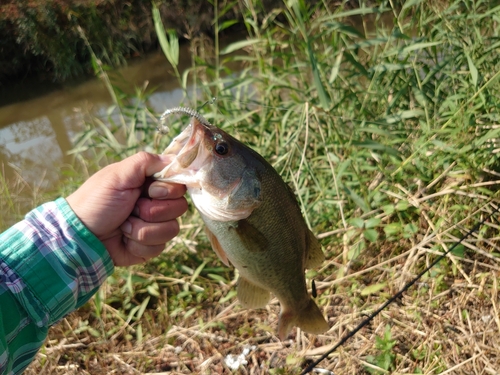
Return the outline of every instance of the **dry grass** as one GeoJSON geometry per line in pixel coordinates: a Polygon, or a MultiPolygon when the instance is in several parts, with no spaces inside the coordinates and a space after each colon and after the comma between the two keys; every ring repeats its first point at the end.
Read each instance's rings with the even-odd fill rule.
{"type": "MultiPolygon", "coordinates": [[[[439,253],[449,248],[470,226],[468,220],[452,229],[446,222],[439,224],[429,218],[446,218],[450,212],[433,211],[427,204],[431,197],[417,193],[407,194],[402,192],[400,198],[422,207],[421,227],[415,237],[397,244],[389,243],[376,255],[368,249],[361,257],[364,264],[353,266],[344,256],[342,246],[326,250],[331,256],[317,277],[318,300],[331,325],[330,331],[323,335],[314,336],[295,331],[289,340],[280,342],[274,334],[279,306],[275,299],[264,311],[242,310],[235,298],[220,302],[234,287],[234,279],[227,283],[202,280],[192,282],[192,276],[168,277],[135,269],[132,274],[145,280],[153,281],[159,285],[156,302],[149,301],[142,317],[128,321],[111,305],[104,305],[99,319],[95,318],[96,300],[83,311],[71,314],[51,330],[47,344],[26,374],[174,374],[220,374],[233,372],[224,361],[228,355],[240,355],[245,348],[251,348],[237,374],[297,374],[312,360],[323,354],[347,332],[352,329],[390,296],[394,294],[439,253]],[[204,300],[200,309],[195,302],[188,306],[196,311],[188,316],[187,309],[173,317],[167,315],[168,294],[173,288],[176,294],[183,290],[203,292],[204,300]],[[372,294],[363,292],[365,286],[384,283],[381,290],[372,294]],[[220,294],[206,291],[207,283],[219,290],[220,294]],[[395,256],[395,246],[407,249],[395,256]],[[141,340],[136,339],[139,326],[142,331],[141,340]]],[[[391,305],[342,347],[318,366],[338,374],[363,374],[371,367],[380,373],[403,374],[497,374],[500,367],[500,300],[498,287],[500,275],[500,259],[492,254],[500,251],[498,214],[486,221],[481,236],[476,232],[463,242],[465,249],[463,254],[449,256],[404,295],[403,299],[391,305]],[[367,356],[381,355],[375,344],[377,337],[383,337],[386,324],[390,325],[394,359],[391,371],[385,371],[367,362],[367,356]]],[[[483,201],[480,195],[470,193],[476,187],[454,182],[455,188],[452,193],[446,185],[432,196],[438,197],[432,207],[456,194],[467,194],[479,204],[483,201]]],[[[332,234],[348,249],[354,240],[346,240],[344,234],[352,228],[332,234]]],[[[484,218],[496,205],[485,200],[479,205],[484,218]]],[[[118,286],[108,284],[101,290],[105,295],[118,286]]],[[[116,278],[117,283],[123,287],[128,280],[116,278]]],[[[195,236],[187,246],[205,246],[194,242],[195,236]]],[[[492,181],[490,186],[498,188],[500,181],[492,181]]],[[[194,231],[193,226],[188,226],[183,232],[194,231]]],[[[379,216],[383,221],[387,218],[382,212],[379,216]]]]}

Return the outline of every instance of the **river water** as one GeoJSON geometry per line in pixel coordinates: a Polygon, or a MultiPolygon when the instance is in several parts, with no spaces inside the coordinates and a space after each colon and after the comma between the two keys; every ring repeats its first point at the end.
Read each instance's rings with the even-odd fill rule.
{"type": "MultiPolygon", "coordinates": [[[[57,186],[61,175],[61,168],[71,163],[72,158],[66,154],[72,147],[72,142],[77,134],[84,128],[84,119],[88,115],[105,118],[107,110],[113,102],[103,82],[96,78],[75,85],[65,86],[35,97],[4,105],[0,101],[0,173],[9,181],[18,178],[18,175],[31,184],[40,186],[46,190],[57,186]]],[[[156,88],[148,103],[155,111],[160,112],[167,108],[177,106],[182,98],[182,92],[168,62],[162,53],[158,52],[132,62],[117,72],[124,78],[119,87],[133,94],[135,87],[139,87],[148,82],[148,88],[156,88]]],[[[190,65],[189,46],[181,47],[180,60],[181,69],[190,65]]],[[[36,89],[36,85],[25,84],[21,88],[27,97],[32,96],[31,91],[36,89]]],[[[9,102],[11,98],[3,96],[3,102],[9,102]]]]}

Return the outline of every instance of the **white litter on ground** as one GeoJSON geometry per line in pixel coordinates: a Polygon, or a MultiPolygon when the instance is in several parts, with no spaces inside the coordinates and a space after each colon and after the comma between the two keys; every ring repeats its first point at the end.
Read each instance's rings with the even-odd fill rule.
{"type": "Polygon", "coordinates": [[[319,374],[326,375],[335,375],[332,371],[324,369],[318,368],[314,368],[312,371],[319,374]]]}
{"type": "Polygon", "coordinates": [[[237,370],[240,366],[243,366],[248,364],[246,357],[249,353],[257,348],[255,345],[250,346],[246,345],[243,349],[242,353],[238,355],[230,354],[227,355],[224,360],[226,365],[233,370],[237,370]]]}

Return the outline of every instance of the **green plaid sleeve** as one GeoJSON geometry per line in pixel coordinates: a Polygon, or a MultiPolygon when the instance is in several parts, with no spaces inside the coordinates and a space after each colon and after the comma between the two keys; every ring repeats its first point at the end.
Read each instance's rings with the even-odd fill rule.
{"type": "Polygon", "coordinates": [[[61,199],[45,204],[30,212],[25,219],[0,235],[0,373],[16,374],[21,372],[31,361],[42,344],[47,334],[48,327],[85,303],[113,271],[113,264],[104,246],[78,219],[65,200],[61,199]]]}

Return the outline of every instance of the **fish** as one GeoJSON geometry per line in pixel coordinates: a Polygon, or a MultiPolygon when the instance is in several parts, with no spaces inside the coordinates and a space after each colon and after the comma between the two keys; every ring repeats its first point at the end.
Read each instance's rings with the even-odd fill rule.
{"type": "Polygon", "coordinates": [[[250,309],[264,308],[269,301],[271,293],[277,297],[281,306],[277,330],[280,339],[285,341],[294,325],[306,332],[318,335],[328,330],[329,326],[320,309],[308,293],[305,278],[305,269],[320,267],[325,258],[320,244],[305,222],[294,193],[277,172],[261,155],[226,132],[210,123],[194,110],[184,107],[176,107],[165,112],[161,120],[173,113],[183,113],[191,116],[189,125],[168,145],[163,154],[175,155],[170,164],[154,175],[155,179],[185,185],[194,205],[199,212],[205,225],[205,231],[213,249],[223,263],[228,267],[232,264],[238,270],[237,295],[242,307],[250,309]]]}

